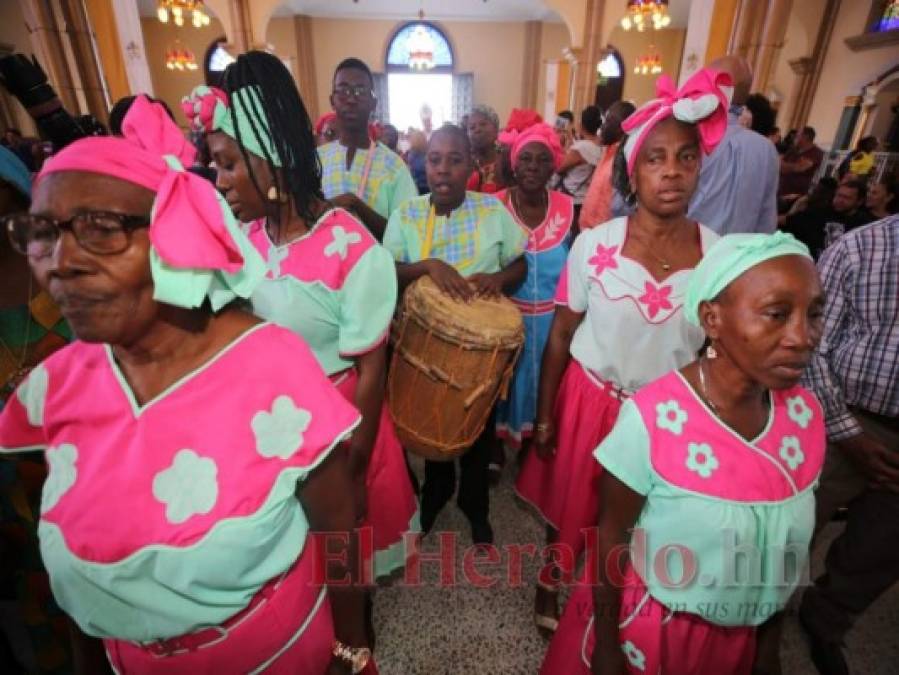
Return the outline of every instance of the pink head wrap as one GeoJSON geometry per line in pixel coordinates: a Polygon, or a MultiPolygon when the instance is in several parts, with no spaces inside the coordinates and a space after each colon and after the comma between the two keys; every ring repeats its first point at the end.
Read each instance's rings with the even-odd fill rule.
{"type": "Polygon", "coordinates": [[[549,149],[553,158],[554,168],[558,169],[561,164],[563,156],[563,151],[557,134],[553,127],[541,122],[519,131],[514,129],[503,131],[498,138],[499,142],[511,146],[511,160],[514,167],[523,148],[530,143],[540,143],[549,149]]]}
{"type": "Polygon", "coordinates": [[[622,123],[622,129],[628,134],[624,147],[624,153],[627,160],[628,174],[632,174],[639,150],[651,130],[662,121],[672,116],[678,120],[696,125],[699,132],[701,148],[705,154],[711,153],[726,133],[728,109],[732,92],[731,79],[728,74],[705,68],[693,75],[679,90],[675,90],[674,83],[668,75],[661,75],[656,82],[656,98],[641,106],[622,123]]]}
{"type": "Polygon", "coordinates": [[[241,232],[227,205],[209,181],[183,168],[193,162],[196,152],[160,104],[149,101],[145,96],[138,95],[122,122],[123,137],[90,137],[76,141],[45,162],[37,180],[55,172],[81,171],[116,177],[156,192],[149,232],[151,247],[151,265],[155,286],[154,298],[162,302],[187,307],[198,307],[208,295],[216,309],[237,295],[248,298],[247,285],[256,268],[261,269],[265,266],[241,232]]]}

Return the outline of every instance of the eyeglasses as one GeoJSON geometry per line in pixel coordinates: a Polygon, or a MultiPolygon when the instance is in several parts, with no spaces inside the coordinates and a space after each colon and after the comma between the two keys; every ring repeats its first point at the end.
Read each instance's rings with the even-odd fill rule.
{"type": "Polygon", "coordinates": [[[365,96],[374,96],[373,91],[368,87],[364,85],[356,85],[354,86],[342,84],[334,88],[332,94],[335,96],[345,100],[351,98],[359,99],[365,96]]]}
{"type": "Polygon", "coordinates": [[[136,229],[150,226],[150,217],[146,215],[129,215],[110,212],[93,211],[78,214],[67,220],[57,220],[27,213],[15,214],[3,219],[12,247],[19,253],[35,259],[52,255],[63,229],[71,232],[79,245],[88,252],[99,255],[113,255],[124,252],[131,244],[131,233],[136,229]]]}

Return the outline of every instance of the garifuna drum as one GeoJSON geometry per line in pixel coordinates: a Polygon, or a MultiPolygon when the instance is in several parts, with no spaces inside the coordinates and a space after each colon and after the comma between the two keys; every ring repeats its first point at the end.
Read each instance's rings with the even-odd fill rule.
{"type": "Polygon", "coordinates": [[[518,309],[506,297],[492,298],[479,297],[468,303],[458,301],[443,293],[428,276],[423,276],[409,287],[393,331],[394,351],[388,378],[388,405],[401,443],[408,450],[430,460],[447,461],[464,454],[484,429],[497,398],[505,396],[517,357],[524,340],[523,322],[518,309]]]}

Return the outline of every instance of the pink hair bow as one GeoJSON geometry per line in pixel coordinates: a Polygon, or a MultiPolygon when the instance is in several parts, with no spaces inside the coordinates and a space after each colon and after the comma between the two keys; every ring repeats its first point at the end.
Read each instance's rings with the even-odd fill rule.
{"type": "Polygon", "coordinates": [[[732,91],[730,75],[706,68],[696,73],[677,91],[669,75],[661,75],[656,82],[656,98],[640,107],[622,123],[622,128],[628,135],[624,148],[628,166],[628,174],[632,173],[638,152],[649,133],[658,123],[672,116],[681,121],[696,125],[699,133],[701,149],[706,154],[710,154],[726,134],[728,120],[727,115],[732,91]]]}
{"type": "Polygon", "coordinates": [[[225,213],[215,189],[207,180],[183,169],[194,161],[196,151],[160,105],[138,95],[124,119],[122,127],[124,138],[106,137],[90,137],[72,143],[45,163],[38,180],[51,173],[63,171],[84,171],[112,176],[144,187],[156,193],[149,233],[152,245],[161,260],[172,268],[213,270],[235,273],[243,267],[244,258],[225,225],[225,213]]]}

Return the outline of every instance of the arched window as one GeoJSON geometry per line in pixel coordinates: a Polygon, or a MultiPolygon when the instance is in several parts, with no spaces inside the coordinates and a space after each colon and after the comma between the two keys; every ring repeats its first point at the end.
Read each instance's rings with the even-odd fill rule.
{"type": "Polygon", "coordinates": [[[422,20],[399,24],[388,44],[385,61],[386,81],[387,116],[391,123],[404,131],[410,128],[430,130],[459,117],[454,110],[454,100],[453,51],[447,36],[435,25],[422,20]]]}
{"type": "Polygon", "coordinates": [[[386,71],[394,72],[451,73],[454,62],[452,48],[445,34],[436,25],[423,21],[415,21],[401,25],[394,34],[388,45],[386,59],[386,71]]]}
{"type": "Polygon", "coordinates": [[[597,84],[594,103],[604,111],[608,109],[611,104],[622,98],[625,75],[624,64],[619,51],[610,45],[597,65],[597,84]]]}
{"type": "Polygon", "coordinates": [[[204,56],[204,67],[205,81],[208,86],[213,86],[220,87],[223,72],[235,59],[224,47],[226,40],[224,36],[213,41],[208,47],[204,56]]]}

